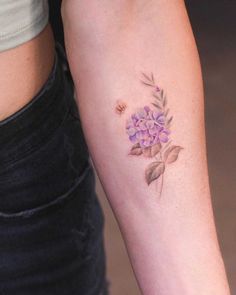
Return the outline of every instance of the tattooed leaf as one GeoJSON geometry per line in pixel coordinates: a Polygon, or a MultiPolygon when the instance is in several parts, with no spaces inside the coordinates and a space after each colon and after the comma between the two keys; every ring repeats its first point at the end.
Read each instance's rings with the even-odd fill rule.
{"type": "Polygon", "coordinates": [[[164,113],[164,114],[166,118],[169,112],[169,107],[164,113]]]}
{"type": "Polygon", "coordinates": [[[161,98],[155,93],[153,93],[153,97],[154,97],[159,101],[161,102],[161,98]]]}
{"type": "Polygon", "coordinates": [[[165,152],[164,155],[164,159],[165,163],[171,163],[175,162],[178,158],[179,153],[182,148],[183,150],[183,148],[179,146],[175,146],[174,145],[170,146],[165,152]]]}
{"type": "Polygon", "coordinates": [[[134,145],[131,149],[129,154],[132,155],[140,155],[144,152],[142,152],[142,148],[141,148],[139,143],[138,143],[134,145]]]}
{"type": "Polygon", "coordinates": [[[151,147],[146,147],[148,148],[144,148],[143,151],[144,156],[149,157],[151,157],[151,147]]]}
{"type": "Polygon", "coordinates": [[[173,116],[172,116],[168,119],[168,123],[167,121],[168,125],[173,119],[173,116]]]}
{"type": "Polygon", "coordinates": [[[144,73],[141,74],[145,77],[144,78],[151,82],[153,82],[152,79],[153,78],[151,78],[147,75],[144,73]]]}
{"type": "Polygon", "coordinates": [[[165,107],[167,103],[167,100],[165,95],[163,98],[163,106],[165,107]]]}
{"type": "Polygon", "coordinates": [[[154,76],[152,72],[151,74],[151,78],[154,85],[155,83],[154,76]]]}
{"type": "Polygon", "coordinates": [[[163,99],[164,92],[162,89],[160,94],[163,99]]]}
{"type": "Polygon", "coordinates": [[[147,82],[141,80],[142,83],[147,86],[153,87],[153,84],[151,84],[147,82]]]}
{"type": "Polygon", "coordinates": [[[170,141],[166,143],[163,150],[167,150],[167,149],[170,145],[172,143],[171,139],[170,141]]]}
{"type": "Polygon", "coordinates": [[[156,103],[152,103],[152,105],[153,105],[157,108],[161,110],[162,108],[163,107],[159,105],[161,104],[156,103]]]}
{"type": "Polygon", "coordinates": [[[144,156],[149,157],[151,157],[149,158],[153,157],[160,152],[161,148],[161,144],[159,143],[154,145],[143,149],[142,151],[144,155],[144,156]]]}
{"type": "Polygon", "coordinates": [[[164,173],[165,169],[165,164],[162,162],[152,162],[147,168],[145,172],[145,178],[148,185],[150,185],[151,182],[157,179],[164,173]]]}
{"type": "Polygon", "coordinates": [[[169,127],[170,127],[171,123],[173,119],[173,116],[171,116],[167,121],[166,126],[169,127]]]}
{"type": "Polygon", "coordinates": [[[151,147],[151,155],[152,157],[159,153],[161,149],[161,144],[159,143],[154,145],[151,147]]]}

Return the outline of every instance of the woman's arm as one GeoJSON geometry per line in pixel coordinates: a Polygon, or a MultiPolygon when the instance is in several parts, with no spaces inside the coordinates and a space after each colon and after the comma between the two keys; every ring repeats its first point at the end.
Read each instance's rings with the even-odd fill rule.
{"type": "Polygon", "coordinates": [[[76,93],[84,130],[92,157],[111,206],[119,224],[138,283],[143,294],[148,295],[205,294],[224,295],[229,293],[224,267],[219,249],[215,228],[209,190],[205,143],[203,95],[202,81],[198,55],[184,4],[181,0],[162,1],[128,0],[102,0],[98,1],[74,0],[64,0],[62,10],[67,54],[76,88],[76,93]]]}

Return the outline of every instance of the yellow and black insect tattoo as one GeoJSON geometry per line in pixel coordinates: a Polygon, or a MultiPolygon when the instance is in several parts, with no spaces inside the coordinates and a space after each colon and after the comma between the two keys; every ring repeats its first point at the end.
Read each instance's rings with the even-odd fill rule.
{"type": "Polygon", "coordinates": [[[116,106],[115,111],[116,109],[116,113],[120,115],[124,113],[127,107],[126,103],[122,101],[118,100],[116,106]]]}

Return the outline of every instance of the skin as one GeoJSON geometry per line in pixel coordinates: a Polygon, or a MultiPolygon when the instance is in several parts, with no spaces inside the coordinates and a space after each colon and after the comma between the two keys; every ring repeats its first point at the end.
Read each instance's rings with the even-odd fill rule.
{"type": "MultiPolygon", "coordinates": [[[[196,47],[183,2],[178,0],[169,1],[113,0],[88,1],[82,0],[64,0],[62,10],[68,56],[76,88],[77,100],[80,110],[83,126],[91,154],[124,238],[133,268],[142,293],[146,295],[185,295],[200,294],[229,295],[229,289],[217,239],[211,203],[206,159],[202,78],[196,47]],[[142,71],[154,72],[159,84],[168,94],[168,103],[174,116],[172,135],[175,143],[184,147],[178,160],[165,173],[165,181],[161,199],[157,200],[156,188],[145,183],[144,172],[149,160],[129,157],[130,144],[125,131],[125,121],[138,108],[151,103],[145,91],[137,82],[142,71]],[[115,112],[116,100],[122,100],[127,106],[125,111],[121,116],[115,112]]],[[[53,64],[54,42],[49,25],[45,30],[35,38],[13,49],[0,53],[0,69],[5,74],[0,76],[0,121],[22,107],[36,94],[46,80],[53,64]]]]}
{"type": "Polygon", "coordinates": [[[146,295],[211,295],[226,295],[230,293],[217,238],[212,208],[208,177],[205,141],[204,110],[204,103],[201,71],[198,54],[183,0],[166,1],[121,0],[107,1],[63,0],[62,11],[67,52],[76,90],[76,95],[85,134],[93,160],[111,206],[120,227],[141,292],[146,295]],[[144,171],[150,161],[144,158],[129,157],[130,143],[125,130],[126,119],[139,108],[151,103],[146,87],[141,86],[139,82],[141,72],[149,73],[153,72],[159,85],[168,94],[168,104],[174,117],[172,125],[172,138],[175,144],[183,147],[178,160],[165,171],[165,179],[161,197],[158,199],[155,185],[148,186],[144,178],[144,171]],[[120,116],[115,110],[118,99],[127,105],[125,112],[120,116]]]}
{"type": "Polygon", "coordinates": [[[1,52],[0,53],[0,67],[1,71],[0,80],[0,120],[3,120],[23,107],[28,102],[32,99],[32,98],[40,89],[45,82],[52,68],[54,59],[54,41],[52,31],[49,23],[44,30],[34,38],[14,48],[1,52]]]}

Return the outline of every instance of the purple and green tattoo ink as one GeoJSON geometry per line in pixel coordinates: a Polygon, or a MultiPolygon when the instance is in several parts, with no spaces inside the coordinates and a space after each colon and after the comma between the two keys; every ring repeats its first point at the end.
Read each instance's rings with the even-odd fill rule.
{"type": "Polygon", "coordinates": [[[154,99],[152,103],[153,107],[145,106],[133,113],[126,123],[126,131],[130,141],[133,144],[130,150],[129,155],[146,157],[154,160],[147,166],[145,173],[145,180],[148,185],[157,180],[160,184],[160,189],[159,193],[161,197],[163,183],[164,173],[168,164],[175,162],[178,158],[179,153],[183,147],[171,144],[170,134],[171,134],[170,128],[173,117],[169,115],[169,109],[167,106],[167,99],[164,92],[155,82],[153,74],[149,76],[143,73],[143,79],[140,81],[146,86],[152,88],[152,95],[154,99]]]}

